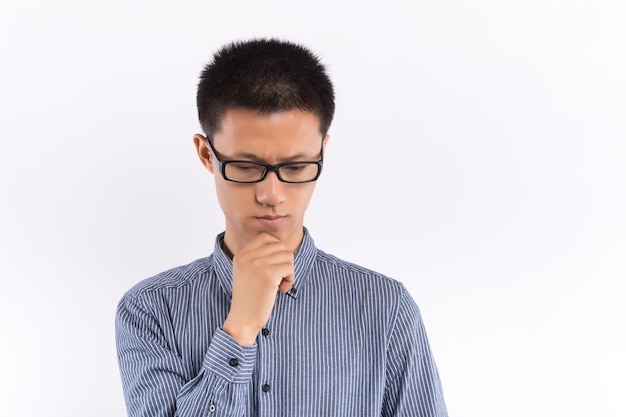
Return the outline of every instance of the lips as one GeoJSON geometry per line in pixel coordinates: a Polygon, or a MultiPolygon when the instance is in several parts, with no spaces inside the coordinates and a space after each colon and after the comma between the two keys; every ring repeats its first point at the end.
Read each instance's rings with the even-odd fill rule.
{"type": "Polygon", "coordinates": [[[256,217],[257,220],[264,226],[270,228],[274,228],[279,227],[283,220],[284,220],[285,216],[273,216],[267,215],[269,216],[264,216],[256,217]]]}

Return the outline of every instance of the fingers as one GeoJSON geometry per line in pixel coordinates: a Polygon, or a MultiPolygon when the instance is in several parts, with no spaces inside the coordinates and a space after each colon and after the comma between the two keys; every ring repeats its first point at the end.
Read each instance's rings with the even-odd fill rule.
{"type": "Polygon", "coordinates": [[[289,291],[293,284],[295,280],[294,275],[292,274],[288,276],[283,278],[279,285],[279,291],[284,294],[285,294],[289,291]]]}
{"type": "Polygon", "coordinates": [[[261,276],[273,275],[275,278],[286,279],[293,274],[294,262],[294,255],[291,251],[287,250],[283,243],[272,235],[265,233],[261,233],[247,245],[243,248],[241,252],[233,257],[233,261],[241,265],[248,265],[258,271],[261,276]]]}
{"type": "Polygon", "coordinates": [[[261,233],[252,240],[233,257],[233,288],[231,308],[222,328],[239,342],[248,344],[253,342],[256,335],[261,328],[268,320],[275,303],[277,290],[286,293],[294,283],[294,255],[278,238],[266,233],[261,233]]]}

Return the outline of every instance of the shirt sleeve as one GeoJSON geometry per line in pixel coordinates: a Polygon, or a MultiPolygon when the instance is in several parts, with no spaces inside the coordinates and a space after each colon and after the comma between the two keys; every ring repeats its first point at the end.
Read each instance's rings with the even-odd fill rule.
{"type": "Polygon", "coordinates": [[[243,416],[248,408],[250,383],[256,358],[256,346],[248,347],[241,346],[221,330],[217,329],[206,352],[201,369],[197,375],[190,375],[175,347],[166,337],[160,323],[147,307],[131,294],[126,294],[119,303],[116,316],[116,338],[118,359],[126,405],[129,417],[156,417],[243,416]]]}
{"type": "Polygon", "coordinates": [[[430,348],[426,333],[418,307],[403,285],[397,312],[392,326],[387,353],[387,362],[385,392],[382,409],[382,417],[447,417],[447,410],[444,401],[442,389],[437,369],[430,348]]]}

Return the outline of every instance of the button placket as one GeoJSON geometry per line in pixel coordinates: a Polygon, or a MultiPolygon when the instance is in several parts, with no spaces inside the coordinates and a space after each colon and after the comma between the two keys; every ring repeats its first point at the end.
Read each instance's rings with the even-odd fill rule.
{"type": "MultiPolygon", "coordinates": [[[[271,373],[275,366],[274,360],[275,350],[273,327],[277,306],[276,305],[268,321],[259,333],[257,340],[258,348],[258,371],[255,390],[262,398],[266,398],[270,390],[273,375],[271,373]]],[[[280,297],[277,297],[277,305],[279,302],[280,297]]]]}

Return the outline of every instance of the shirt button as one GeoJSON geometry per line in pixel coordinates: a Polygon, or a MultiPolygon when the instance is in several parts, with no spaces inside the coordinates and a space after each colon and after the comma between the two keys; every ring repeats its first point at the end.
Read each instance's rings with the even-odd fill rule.
{"type": "Polygon", "coordinates": [[[211,404],[209,408],[210,413],[214,413],[216,408],[214,404],[211,404]]]}
{"type": "Polygon", "coordinates": [[[270,332],[268,328],[263,328],[261,332],[263,336],[268,336],[270,332]]]}
{"type": "Polygon", "coordinates": [[[237,359],[235,358],[231,358],[229,361],[229,365],[233,367],[235,367],[239,365],[239,363],[237,359]]]}
{"type": "Polygon", "coordinates": [[[297,293],[297,288],[291,288],[290,292],[293,296],[294,295],[297,293]]]}
{"type": "Polygon", "coordinates": [[[270,391],[270,385],[268,384],[264,384],[262,387],[262,391],[266,393],[270,391]]]}

